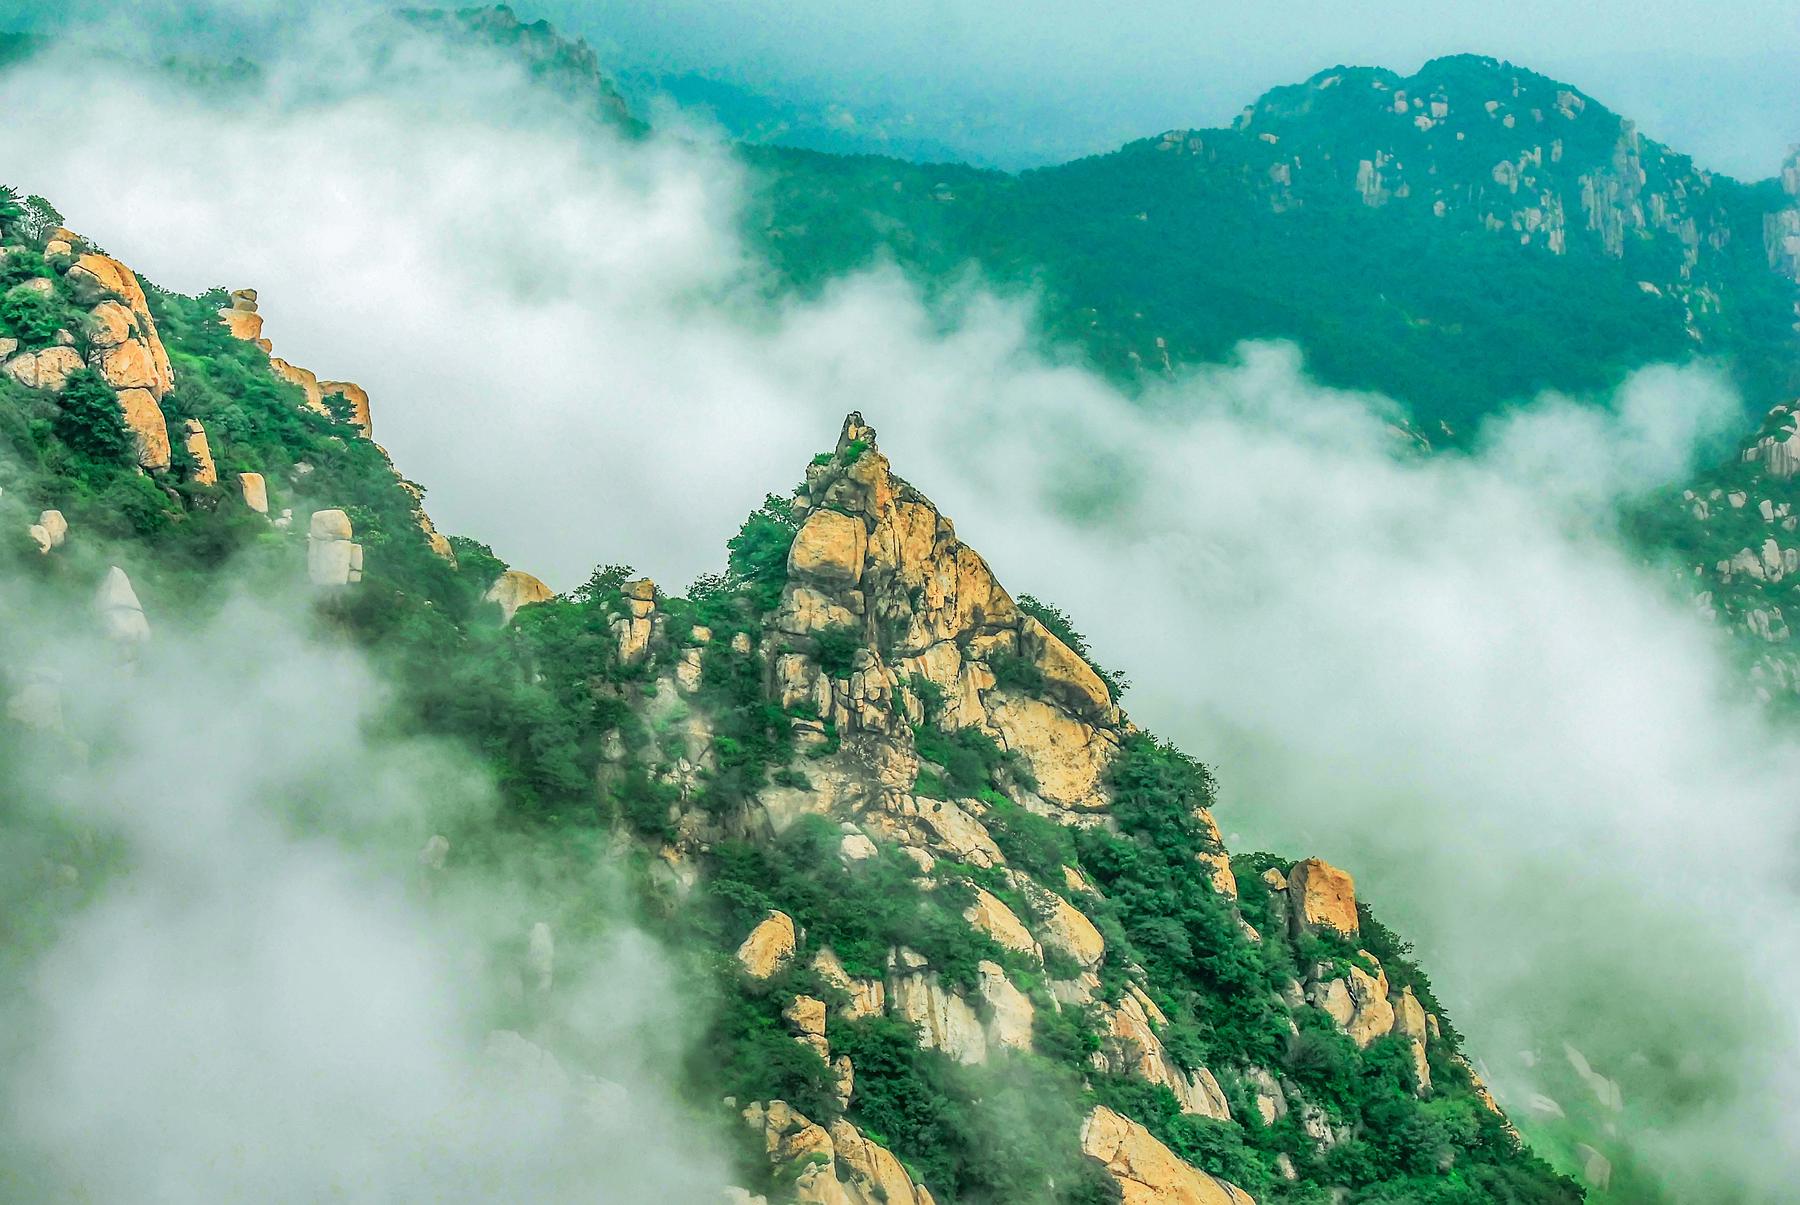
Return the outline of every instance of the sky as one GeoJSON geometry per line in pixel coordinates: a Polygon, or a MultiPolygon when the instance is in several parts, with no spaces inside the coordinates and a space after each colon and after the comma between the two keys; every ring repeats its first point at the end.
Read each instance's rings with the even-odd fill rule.
{"type": "MultiPolygon", "coordinates": [[[[1800,742],[1766,726],[1713,631],[1678,592],[1620,548],[1608,523],[1615,505],[1687,474],[1728,431],[1738,401],[1705,372],[1647,365],[1601,408],[1550,397],[1481,433],[1466,454],[1397,459],[1385,427],[1392,403],[1317,386],[1297,348],[1262,344],[1131,400],[1094,375],[1037,354],[1031,305],[970,285],[947,313],[932,310],[893,273],[858,273],[811,300],[770,304],[736,232],[747,179],[724,148],[671,135],[631,143],[570,128],[503,67],[419,61],[357,84],[357,46],[325,31],[274,62],[265,91],[220,107],[144,75],[83,76],[80,50],[0,81],[0,159],[14,184],[54,199],[73,226],[166,287],[257,286],[277,355],[371,391],[376,432],[446,530],[487,540],[508,560],[567,589],[595,564],[628,561],[673,589],[721,565],[723,542],[766,491],[788,489],[853,407],[875,425],[896,470],[934,499],[1009,588],[1055,601],[1130,678],[1133,717],[1219,768],[1222,824],[1233,846],[1319,854],[1352,869],[1366,898],[1411,939],[1509,1106],[1546,1087],[1515,1051],[1570,1041],[1627,1087],[1623,1142],[1690,1183],[1789,1186],[1800,1168],[1793,1132],[1800,954],[1793,798],[1800,742]],[[91,149],[117,136],[119,113],[134,114],[131,170],[91,149]],[[1682,1092],[1703,1094],[1707,1107],[1668,1112],[1682,1092]],[[346,89],[322,97],[315,83],[327,69],[346,89]]],[[[46,1139],[75,1158],[106,1143],[74,1037],[50,1050],[70,1124],[46,1139]]],[[[155,999],[156,967],[112,967],[108,932],[74,954],[71,1000],[115,999],[115,970],[155,999]]],[[[103,1051],[129,1048],[129,1018],[112,1011],[103,1051]]],[[[270,864],[292,866],[287,842],[270,837],[270,864]]],[[[370,1103],[407,1118],[412,1100],[370,1103]]],[[[162,749],[155,726],[130,748],[162,749]]],[[[228,864],[223,899],[247,876],[228,864]]]]}
{"type": "MultiPolygon", "coordinates": [[[[1264,91],[1341,63],[1384,66],[1409,74],[1433,56],[1470,52],[1500,57],[1573,83],[1706,167],[1752,180],[1774,175],[1788,147],[1800,138],[1800,7],[1789,0],[1506,0],[1446,0],[1428,7],[1307,0],[1268,3],[1144,0],[1126,6],[1104,0],[990,0],[979,5],[920,0],[522,0],[513,6],[525,19],[546,18],[596,45],[607,68],[626,75],[695,73],[781,99],[870,149],[898,140],[1006,168],[1061,161],[1170,129],[1224,125],[1264,91]]],[[[233,52],[300,14],[388,7],[365,0],[320,0],[299,4],[260,0],[150,0],[129,8],[139,29],[154,23],[212,37],[233,52]]],[[[0,7],[0,28],[20,24],[49,31],[126,8],[110,0],[13,0],[0,7]]]]}
{"type": "Polygon", "coordinates": [[[997,159],[1022,150],[1036,158],[1072,157],[1173,128],[1223,125],[1269,87],[1298,81],[1337,63],[1384,66],[1410,74],[1431,57],[1468,51],[1502,58],[1562,78],[1639,122],[1647,133],[1696,156],[1703,165],[1752,179],[1772,175],[1789,145],[1800,139],[1800,6],[1785,0],[1584,0],[1508,0],[1504,3],[1448,0],[1425,7],[1315,0],[1260,3],[1175,0],[951,3],[947,0],[882,0],[854,5],[822,0],[543,0],[515,7],[582,31],[615,62],[716,75],[767,91],[837,98],[850,110],[916,116],[920,132],[997,159]]]}

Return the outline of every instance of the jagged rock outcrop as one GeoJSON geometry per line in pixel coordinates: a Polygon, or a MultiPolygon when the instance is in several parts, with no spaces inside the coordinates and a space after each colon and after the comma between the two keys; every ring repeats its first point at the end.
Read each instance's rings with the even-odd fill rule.
{"type": "Polygon", "coordinates": [[[793,1200],[804,1205],[933,1205],[933,1196],[922,1186],[915,1184],[892,1152],[872,1141],[849,1121],[839,1118],[826,1130],[780,1100],[753,1103],[741,1112],[746,1124],[763,1135],[770,1164],[791,1173],[793,1200]]]}
{"type": "Polygon", "coordinates": [[[1311,932],[1328,927],[1345,936],[1354,936],[1358,931],[1354,880],[1349,874],[1317,858],[1310,858],[1295,864],[1286,874],[1293,922],[1297,932],[1311,932]]]}
{"type": "Polygon", "coordinates": [[[350,519],[341,509],[315,511],[310,520],[308,536],[308,575],[314,586],[327,587],[345,586],[361,581],[364,554],[361,546],[352,541],[353,532],[350,519]]]}
{"type": "MultiPolygon", "coordinates": [[[[805,652],[790,653],[774,666],[785,701],[807,701],[852,744],[864,733],[908,757],[905,717],[917,718],[922,702],[902,681],[918,677],[943,695],[942,723],[951,728],[976,727],[1022,758],[1037,780],[1037,792],[1052,809],[1104,810],[1106,802],[1101,775],[1119,740],[1119,716],[1097,675],[1077,654],[1014,603],[977,553],[956,539],[953,525],[921,493],[895,477],[860,414],[847,417],[834,453],[811,466],[793,514],[801,522],[789,555],[789,581],[773,626],[792,637],[814,640],[833,630],[852,630],[864,645],[850,678],[835,682],[823,675],[805,652]],[[1010,658],[1022,663],[1044,683],[1042,696],[1001,684],[993,663],[1010,658]]],[[[897,764],[890,811],[907,811],[897,797],[909,783],[906,766],[897,764]]]]}
{"type": "Polygon", "coordinates": [[[1123,1205],[1254,1205],[1254,1198],[1232,1183],[1206,1174],[1185,1163],[1142,1126],[1103,1106],[1095,1108],[1085,1121],[1081,1136],[1082,1149],[1088,1156],[1101,1162],[1120,1187],[1123,1205]]]}
{"type": "Polygon", "coordinates": [[[742,942],[736,952],[736,958],[750,976],[757,979],[767,979],[789,963],[794,956],[797,945],[797,935],[792,918],[779,911],[771,911],[742,942]]]}
{"type": "Polygon", "coordinates": [[[1168,1026],[1167,1018],[1142,990],[1133,984],[1116,1005],[1096,1006],[1104,1025],[1101,1048],[1092,1058],[1097,1069],[1114,1073],[1134,1075],[1150,1083],[1165,1086],[1174,1094],[1183,1112],[1220,1120],[1230,1120],[1229,1104],[1214,1075],[1203,1067],[1190,1072],[1179,1067],[1165,1050],[1156,1029],[1168,1026]]]}
{"type": "Polygon", "coordinates": [[[484,600],[498,604],[502,608],[503,624],[509,624],[520,608],[552,599],[555,595],[548,585],[529,573],[517,570],[508,570],[500,575],[483,595],[484,600]]]}
{"type": "Polygon", "coordinates": [[[846,994],[848,1000],[840,1009],[840,1015],[849,1020],[880,1015],[885,1011],[886,987],[882,979],[852,977],[846,970],[834,951],[827,947],[817,951],[811,967],[826,982],[846,994]]]}
{"type": "Polygon", "coordinates": [[[1385,971],[1365,950],[1360,956],[1377,968],[1373,974],[1354,964],[1347,966],[1341,976],[1329,977],[1331,964],[1321,964],[1315,969],[1307,990],[1307,1000],[1324,1011],[1361,1047],[1390,1032],[1395,1024],[1395,1008],[1389,1000],[1389,986],[1385,971]]]}

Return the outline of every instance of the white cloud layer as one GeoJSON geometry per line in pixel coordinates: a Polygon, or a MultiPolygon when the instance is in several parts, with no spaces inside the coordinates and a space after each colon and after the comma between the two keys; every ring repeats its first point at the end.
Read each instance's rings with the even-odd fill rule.
{"type": "MultiPolygon", "coordinates": [[[[1679,475],[1736,410],[1717,381],[1698,370],[1647,369],[1602,411],[1553,398],[1493,426],[1472,455],[1405,456],[1384,423],[1390,403],[1313,386],[1292,349],[1264,346],[1131,401],[1082,368],[1033,353],[1030,307],[970,289],[954,314],[929,312],[894,272],[843,280],[817,302],[769,304],[734,227],[748,180],[721,150],[667,135],[640,144],[572,132],[550,108],[515,116],[505,75],[459,68],[455,95],[414,87],[428,70],[321,103],[301,59],[261,97],[212,106],[123,73],[73,89],[54,66],[0,81],[0,176],[56,200],[73,225],[168,286],[257,285],[278,355],[371,391],[377,436],[430,495],[439,526],[491,541],[503,556],[567,589],[598,561],[629,561],[673,585],[721,565],[723,541],[766,490],[787,488],[851,407],[865,412],[899,471],[936,499],[1012,588],[1056,600],[1135,681],[1134,714],[1222,769],[1226,829],[1297,854],[1318,852],[1354,869],[1365,892],[1410,937],[1508,1100],[1517,1105],[1537,1084],[1511,1050],[1568,1038],[1629,1088],[1626,1134],[1685,1183],[1772,1191],[1800,1169],[1791,1129],[1800,1045],[1791,1010],[1800,958],[1793,796],[1800,746],[1739,703],[1745,691],[1717,638],[1610,537],[1614,502],[1679,475]],[[1703,1094],[1678,1108],[1671,1084],[1703,1094]]],[[[347,50],[331,75],[356,78],[347,50]]]]}

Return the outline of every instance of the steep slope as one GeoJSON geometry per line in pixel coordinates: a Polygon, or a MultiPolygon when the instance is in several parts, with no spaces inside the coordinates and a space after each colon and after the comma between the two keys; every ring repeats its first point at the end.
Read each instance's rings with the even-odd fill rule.
{"type": "MultiPolygon", "coordinates": [[[[0,561],[8,578],[65,594],[124,658],[242,591],[304,600],[324,645],[349,641],[385,671],[394,691],[382,727],[457,742],[490,766],[507,809],[498,825],[586,893],[609,865],[635,866],[635,910],[681,956],[684,1006],[705,1010],[708,1036],[670,1077],[743,1142],[742,1182],[776,1200],[821,1201],[1321,1201],[1343,1185],[1365,1200],[1577,1200],[1581,1192],[1531,1157],[1472,1071],[1428,981],[1357,897],[1351,876],[1317,861],[1231,856],[1220,843],[1206,768],[1132,726],[1062,613],[1008,593],[930,500],[896,475],[855,413],[791,498],[772,496],[731,542],[729,569],[677,598],[615,566],[564,598],[468,541],[436,538],[411,487],[367,436],[380,402],[269,356],[253,291],[188,299],[160,291],[60,226],[46,203],[8,204],[0,219],[5,280],[0,391],[0,561]]],[[[560,1039],[556,950],[575,914],[518,935],[537,1003],[496,1014],[491,1049],[533,1059],[560,1039]]],[[[66,742],[56,680],[34,674],[27,647],[4,667],[8,722],[26,738],[66,742]]],[[[105,852],[79,832],[59,835],[56,856],[5,890],[33,908],[83,906],[51,890],[61,872],[104,877],[105,852]]],[[[421,874],[470,874],[496,835],[478,820],[424,840],[421,874]]]]}

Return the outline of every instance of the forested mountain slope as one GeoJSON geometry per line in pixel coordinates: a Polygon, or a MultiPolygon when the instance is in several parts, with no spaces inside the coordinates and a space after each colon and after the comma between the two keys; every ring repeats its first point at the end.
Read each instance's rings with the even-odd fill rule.
{"type": "MultiPolygon", "coordinates": [[[[584,1056],[564,1005],[583,971],[555,954],[592,922],[599,880],[622,867],[633,885],[622,907],[674,952],[681,982],[664,1003],[705,1028],[687,1063],[666,1070],[700,1120],[738,1145],[737,1181],[768,1199],[820,1202],[1255,1201],[1574,1201],[1583,1193],[1532,1156],[1482,1085],[1427,977],[1357,897],[1351,875],[1321,862],[1225,851],[1210,813],[1214,787],[1203,765],[1132,725],[1066,615],[1006,591],[926,496],[894,474],[859,414],[812,461],[798,490],[771,495],[731,542],[726,570],[676,597],[616,566],[562,597],[472,542],[440,536],[371,434],[380,400],[271,355],[253,291],[189,298],[161,291],[58,224],[53,210],[7,197],[0,219],[0,554],[11,590],[4,658],[6,766],[83,762],[92,736],[63,715],[72,687],[37,666],[29,597],[52,595],[122,671],[159,675],[158,634],[199,624],[236,596],[301,599],[318,649],[359,648],[392,687],[381,734],[451,741],[488,769],[504,803],[498,818],[414,833],[425,899],[447,899],[506,842],[532,850],[533,875],[561,885],[581,906],[513,934],[468,975],[511,977],[512,991],[487,1019],[489,1058],[564,1061],[580,1084],[584,1056]]],[[[42,831],[18,793],[0,821],[45,854],[7,877],[8,964],[25,969],[135,852],[119,835],[81,823],[42,831]]],[[[8,1194],[31,1200],[81,1194],[86,1175],[24,1147],[0,1158],[8,1194]]]]}
{"type": "Polygon", "coordinates": [[[876,254],[891,255],[929,279],[947,279],[971,259],[997,278],[1042,288],[1050,331],[1125,377],[1224,358],[1244,338],[1294,338],[1323,381],[1387,393],[1408,406],[1426,437],[1442,442],[1497,408],[1544,390],[1597,391],[1640,364],[1712,356],[1728,367],[1752,403],[1764,408],[1800,390],[1796,374],[1795,202],[1800,174],[1748,185],[1707,172],[1573,87],[1495,59],[1462,56],[1432,61],[1411,78],[1374,68],[1335,68],[1263,96],[1228,129],[1172,131],[1104,155],[1017,175],[756,147],[771,184],[760,222],[768,247],[794,280],[811,283],[876,254]]]}

